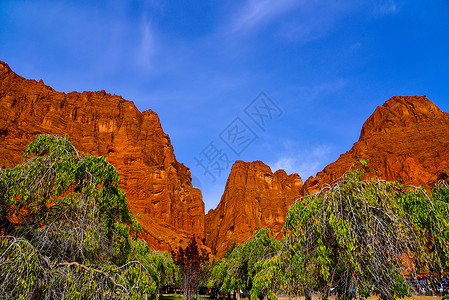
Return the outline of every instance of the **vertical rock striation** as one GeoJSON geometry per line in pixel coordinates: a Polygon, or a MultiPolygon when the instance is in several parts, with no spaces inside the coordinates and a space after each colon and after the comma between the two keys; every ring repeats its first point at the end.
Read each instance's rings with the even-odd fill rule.
{"type": "Polygon", "coordinates": [[[287,212],[292,202],[302,194],[303,188],[302,180],[298,174],[289,175],[283,170],[279,170],[273,173],[269,167],[260,161],[249,162],[235,161],[226,184],[225,190],[220,202],[215,210],[210,210],[206,216],[206,245],[212,249],[213,254],[222,257],[227,249],[233,242],[240,243],[244,242],[253,235],[254,230],[263,227],[269,228],[273,236],[280,237],[287,212]]]}
{"type": "Polygon", "coordinates": [[[6,63],[0,61],[0,167],[5,168],[11,167],[23,161],[22,154],[27,146],[37,134],[65,134],[71,137],[74,144],[80,151],[96,155],[108,155],[109,162],[113,164],[120,175],[122,187],[126,193],[130,210],[137,215],[144,229],[143,236],[153,248],[165,250],[185,244],[193,234],[204,239],[204,205],[200,190],[192,187],[190,170],[177,161],[168,135],[164,133],[157,114],[151,110],[140,112],[131,101],[126,100],[119,96],[102,92],[72,92],[67,94],[55,91],[41,81],[28,80],[15,74],[6,63]]]}
{"type": "Polygon", "coordinates": [[[353,146],[349,151],[341,155],[338,160],[328,165],[314,177],[310,177],[305,183],[305,188],[310,192],[316,191],[322,184],[331,182],[346,172],[357,159],[366,159],[371,170],[366,177],[377,177],[382,179],[394,181],[399,179],[403,183],[419,186],[423,185],[432,186],[441,172],[449,167],[449,114],[440,110],[437,106],[424,96],[395,96],[388,100],[381,106],[377,107],[373,114],[367,119],[362,128],[359,140],[353,146]]]}
{"type": "Polygon", "coordinates": [[[260,227],[269,227],[273,236],[280,237],[288,208],[294,200],[308,192],[314,192],[323,184],[332,182],[346,172],[357,159],[367,159],[370,169],[366,177],[376,177],[387,180],[400,180],[406,184],[431,186],[438,179],[447,179],[449,174],[449,114],[442,111],[424,96],[395,96],[376,109],[363,125],[359,139],[350,150],[303,184],[298,174],[287,175],[285,171],[279,170],[273,173],[267,165],[259,161],[249,163],[237,161],[233,166],[219,205],[204,217],[204,206],[200,190],[192,187],[189,169],[177,161],[168,135],[164,133],[157,114],[149,109],[141,113],[131,101],[103,92],[72,92],[67,94],[55,91],[41,81],[28,80],[15,74],[6,63],[0,61],[0,168],[11,167],[23,161],[22,154],[28,144],[38,134],[67,134],[80,151],[97,155],[107,155],[120,174],[122,188],[126,191],[130,211],[137,215],[144,229],[143,236],[153,248],[167,250],[186,244],[189,238],[194,234],[205,242],[215,255],[222,257],[232,242],[243,243],[260,227]]]}

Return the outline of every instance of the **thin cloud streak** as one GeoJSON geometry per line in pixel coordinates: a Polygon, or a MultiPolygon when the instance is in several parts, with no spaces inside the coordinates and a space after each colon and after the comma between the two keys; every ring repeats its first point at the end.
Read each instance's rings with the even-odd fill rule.
{"type": "Polygon", "coordinates": [[[331,162],[329,160],[332,153],[332,147],[329,145],[319,145],[309,149],[299,148],[296,142],[288,140],[284,144],[284,151],[276,161],[269,164],[273,171],[280,169],[285,170],[288,174],[295,173],[299,174],[304,181],[311,176],[315,176],[317,172],[321,171],[324,167],[331,162]]]}
{"type": "Polygon", "coordinates": [[[142,21],[141,28],[141,41],[140,56],[139,54],[141,66],[142,65],[148,69],[151,67],[151,60],[152,54],[154,50],[154,40],[153,35],[151,29],[151,20],[148,20],[145,16],[142,21]]]}
{"type": "Polygon", "coordinates": [[[391,0],[387,0],[380,4],[376,4],[374,8],[374,13],[379,16],[384,16],[396,13],[398,12],[399,8],[395,1],[391,0]]]}
{"type": "MultiPolygon", "coordinates": [[[[159,114],[163,128],[171,137],[177,159],[195,172],[194,156],[218,134],[245,106],[259,91],[264,91],[285,110],[282,120],[274,122],[267,133],[257,132],[260,137],[241,159],[246,161],[261,160],[273,167],[299,173],[304,180],[319,171],[349,147],[357,137],[362,120],[352,112],[370,110],[393,94],[407,93],[445,95],[444,83],[447,67],[444,58],[448,44],[439,38],[444,35],[444,24],[443,14],[446,8],[437,3],[418,5],[399,0],[354,1],[252,0],[229,2],[225,5],[197,3],[193,4],[151,1],[133,2],[117,0],[102,3],[65,1],[56,3],[46,0],[38,2],[4,0],[1,5],[0,31],[5,37],[0,49],[2,56],[21,76],[44,79],[46,83],[61,91],[104,89],[134,101],[140,110],[151,108],[159,114]],[[416,27],[408,12],[427,21],[416,27]],[[298,141],[289,148],[281,142],[286,138],[298,141]],[[409,61],[417,62],[413,72],[409,71],[409,61]],[[417,45],[404,52],[403,45],[417,45]],[[427,75],[421,79],[414,73],[427,75]],[[343,126],[348,130],[337,130],[343,126]]],[[[216,192],[209,179],[196,174],[201,181],[206,207],[214,207],[219,201],[227,176],[223,174],[217,182],[223,186],[216,192]]]]}
{"type": "MultiPolygon", "coordinates": [[[[288,0],[250,0],[234,15],[233,19],[234,21],[230,23],[229,30],[232,34],[237,32],[244,33],[257,29],[263,26],[292,9],[296,5],[298,4],[298,1],[288,0]]],[[[303,1],[299,1],[300,4],[303,1]]]]}

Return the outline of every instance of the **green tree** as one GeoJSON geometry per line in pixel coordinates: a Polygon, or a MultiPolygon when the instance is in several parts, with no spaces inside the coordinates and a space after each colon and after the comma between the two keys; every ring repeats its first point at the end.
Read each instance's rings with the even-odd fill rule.
{"type": "Polygon", "coordinates": [[[175,263],[179,266],[181,275],[181,284],[183,291],[185,299],[190,300],[194,298],[194,296],[197,292],[200,283],[207,274],[206,265],[209,260],[209,254],[203,249],[199,248],[194,235],[188,246],[184,248],[180,246],[177,251],[173,251],[172,253],[175,263]]]}
{"type": "Polygon", "coordinates": [[[356,168],[347,173],[341,178],[331,184],[323,186],[316,194],[307,196],[295,202],[289,210],[285,226],[286,242],[276,266],[284,270],[282,279],[286,290],[293,295],[304,294],[308,299],[312,291],[322,291],[322,297],[326,299],[330,287],[336,288],[340,299],[350,298],[355,294],[362,298],[368,296],[374,289],[382,299],[400,298],[410,293],[405,280],[406,276],[412,278],[421,270],[447,269],[449,216],[448,212],[447,191],[440,187],[433,196],[426,193],[425,189],[401,185],[394,182],[362,180],[363,168],[356,168]]]}
{"type": "Polygon", "coordinates": [[[4,299],[80,299],[118,299],[137,298],[147,294],[154,294],[158,283],[158,269],[154,256],[161,256],[148,249],[145,242],[131,239],[141,227],[128,210],[125,194],[119,187],[119,177],[114,167],[108,163],[106,157],[96,157],[79,153],[67,137],[43,135],[39,135],[27,148],[24,155],[32,157],[23,163],[11,169],[0,170],[0,225],[2,233],[0,240],[0,297],[4,299]],[[147,249],[143,254],[141,249],[147,249]]]}
{"type": "Polygon", "coordinates": [[[243,244],[237,245],[233,248],[232,252],[213,267],[211,277],[209,282],[209,286],[220,287],[223,292],[230,292],[237,289],[249,291],[253,297],[258,297],[262,299],[266,296],[274,297],[273,290],[259,281],[254,282],[254,279],[260,277],[266,271],[264,268],[264,262],[277,255],[282,246],[281,242],[269,236],[271,232],[266,227],[255,231],[253,237],[248,240],[243,244]]]}
{"type": "Polygon", "coordinates": [[[177,283],[179,276],[179,269],[176,265],[170,252],[165,252],[157,251],[150,249],[146,242],[132,240],[132,249],[133,253],[132,257],[144,265],[151,275],[152,279],[155,281],[155,285],[158,291],[162,288],[166,286],[171,286],[177,283]]]}
{"type": "Polygon", "coordinates": [[[401,205],[409,219],[415,226],[418,235],[422,238],[425,250],[419,260],[412,256],[410,258],[414,263],[415,268],[420,272],[428,272],[433,274],[434,283],[434,287],[438,288],[442,278],[449,270],[449,187],[447,181],[440,181],[430,194],[424,189],[413,188],[401,192],[396,201],[401,205]]]}

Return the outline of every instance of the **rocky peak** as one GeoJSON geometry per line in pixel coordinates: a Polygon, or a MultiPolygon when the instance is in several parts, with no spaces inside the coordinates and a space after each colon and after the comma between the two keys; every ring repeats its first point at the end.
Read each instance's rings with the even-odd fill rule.
{"type": "Polygon", "coordinates": [[[23,78],[11,71],[7,64],[1,62],[0,67],[0,167],[11,167],[23,161],[22,154],[27,146],[37,134],[43,133],[66,134],[71,137],[74,144],[80,151],[97,155],[108,155],[108,160],[116,167],[121,179],[121,187],[125,190],[130,210],[135,214],[139,215],[138,219],[144,230],[143,236],[153,248],[165,250],[187,244],[193,233],[202,240],[204,236],[204,206],[200,190],[192,187],[189,169],[177,161],[168,135],[164,133],[157,114],[150,110],[141,113],[132,102],[104,91],[94,92],[72,92],[67,94],[56,91],[40,82],[23,78]]]}
{"type": "Polygon", "coordinates": [[[449,146],[449,114],[441,111],[437,106],[424,96],[395,96],[376,109],[363,126],[359,141],[355,143],[349,151],[341,155],[338,160],[328,165],[314,177],[309,178],[304,184],[308,192],[316,191],[322,184],[331,182],[341,176],[357,159],[366,159],[371,170],[366,177],[375,177],[393,181],[398,180],[407,184],[432,186],[442,170],[449,168],[449,154],[447,150],[449,146]]]}
{"type": "Polygon", "coordinates": [[[8,64],[2,61],[0,61],[0,75],[2,75],[7,74],[12,72],[12,70],[10,68],[8,64]]]}
{"type": "Polygon", "coordinates": [[[269,228],[273,236],[280,237],[286,214],[292,202],[303,194],[303,184],[299,174],[288,175],[284,170],[279,170],[273,173],[270,167],[259,161],[250,162],[236,161],[232,167],[221,201],[215,210],[210,210],[206,216],[206,245],[210,247],[215,255],[219,257],[223,256],[226,250],[233,242],[242,243],[252,236],[254,230],[263,227],[269,228]]]}
{"type": "Polygon", "coordinates": [[[388,133],[393,128],[413,126],[419,123],[425,123],[431,120],[439,119],[443,114],[441,110],[425,96],[395,96],[388,100],[381,106],[377,107],[373,114],[367,119],[362,128],[360,139],[362,139],[375,133],[388,133]]]}

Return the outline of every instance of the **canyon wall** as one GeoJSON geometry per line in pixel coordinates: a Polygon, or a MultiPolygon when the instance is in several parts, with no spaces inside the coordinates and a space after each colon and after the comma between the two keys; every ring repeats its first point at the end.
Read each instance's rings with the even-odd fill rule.
{"type": "Polygon", "coordinates": [[[310,177],[303,185],[298,174],[288,175],[284,171],[278,170],[273,174],[268,166],[259,161],[248,163],[237,161],[232,168],[224,193],[217,208],[208,212],[206,216],[206,243],[218,257],[222,257],[227,249],[233,242],[242,243],[252,236],[254,230],[261,227],[268,227],[276,237],[280,237],[286,214],[291,203],[300,196],[317,191],[321,185],[332,182],[342,176],[359,159],[367,160],[368,168],[365,178],[375,178],[387,180],[399,180],[403,183],[420,186],[422,185],[431,186],[439,179],[448,179],[449,170],[449,114],[442,111],[425,96],[395,96],[376,109],[363,125],[359,139],[348,152],[341,155],[338,160],[328,165],[314,177],[310,177]]]}
{"type": "Polygon", "coordinates": [[[354,162],[359,159],[364,159],[368,161],[368,167],[372,169],[367,173],[367,177],[372,178],[376,177],[381,179],[393,181],[399,180],[403,183],[419,186],[423,185],[432,186],[440,175],[449,165],[449,114],[440,110],[437,106],[424,96],[394,96],[376,109],[363,125],[359,139],[348,152],[341,155],[338,160],[328,165],[314,177],[310,177],[305,183],[305,187],[308,192],[315,192],[323,183],[329,183],[338,178],[351,167],[354,162]]]}
{"type": "Polygon", "coordinates": [[[42,133],[68,135],[78,150],[95,155],[108,155],[108,161],[116,167],[121,179],[121,187],[125,190],[130,210],[136,215],[144,230],[143,236],[153,248],[164,250],[186,244],[193,234],[202,239],[204,238],[204,205],[200,190],[192,187],[190,170],[176,160],[169,136],[164,133],[157,114],[151,110],[140,112],[133,103],[118,96],[102,92],[64,93],[55,91],[41,81],[28,80],[14,73],[5,62],[0,62],[0,168],[9,168],[23,161],[22,153],[35,136],[42,133]]]}
{"type": "Polygon", "coordinates": [[[255,230],[262,227],[266,227],[270,229],[273,236],[280,238],[282,229],[287,212],[292,202],[303,194],[303,182],[298,174],[289,175],[283,170],[279,170],[273,173],[269,167],[260,161],[249,162],[235,161],[226,184],[225,190],[220,202],[216,209],[210,210],[206,216],[206,245],[212,249],[213,254],[222,257],[225,253],[226,249],[234,243],[242,243],[252,236],[255,230]]]}
{"type": "Polygon", "coordinates": [[[136,215],[144,230],[143,236],[154,249],[169,250],[187,243],[194,233],[218,257],[222,257],[231,244],[245,242],[257,228],[268,227],[276,238],[280,238],[286,214],[291,203],[306,193],[315,192],[322,184],[329,183],[342,176],[358,158],[368,160],[368,172],[366,177],[400,181],[407,184],[432,186],[437,179],[448,179],[449,172],[449,114],[442,111],[425,96],[395,96],[376,109],[363,125],[359,139],[348,152],[341,155],[338,160],[328,165],[314,177],[310,177],[304,184],[298,174],[287,175],[285,171],[279,170],[273,173],[270,167],[259,161],[250,162],[236,161],[233,166],[219,205],[204,216],[204,206],[200,190],[192,187],[190,170],[176,160],[169,136],[164,133],[157,114],[150,110],[140,112],[131,101],[104,92],[60,93],[40,81],[28,80],[14,73],[5,62],[0,62],[0,168],[9,168],[23,161],[22,153],[37,134],[65,134],[71,137],[73,143],[80,151],[96,155],[108,155],[108,159],[115,167],[120,175],[122,187],[126,193],[130,210],[136,215]]]}

